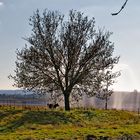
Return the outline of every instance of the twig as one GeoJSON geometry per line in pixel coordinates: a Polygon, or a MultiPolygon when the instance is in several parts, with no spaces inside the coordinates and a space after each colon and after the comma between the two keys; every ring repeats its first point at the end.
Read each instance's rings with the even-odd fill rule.
{"type": "Polygon", "coordinates": [[[128,1],[129,0],[126,0],[122,7],[121,8],[118,12],[110,14],[113,16],[117,15],[123,10],[126,5],[128,1]]]}

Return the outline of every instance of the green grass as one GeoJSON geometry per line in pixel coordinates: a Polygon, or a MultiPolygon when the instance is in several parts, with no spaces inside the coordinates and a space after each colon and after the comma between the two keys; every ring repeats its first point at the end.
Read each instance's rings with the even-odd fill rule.
{"type": "Polygon", "coordinates": [[[4,109],[0,109],[0,140],[44,140],[48,138],[50,139],[67,140],[73,140],[75,139],[82,140],[88,135],[94,135],[98,137],[98,138],[102,136],[108,136],[112,138],[116,138],[124,135],[128,135],[140,138],[140,118],[136,113],[132,112],[125,111],[109,110],[92,110],[76,109],[69,112],[67,112],[60,110],[41,110],[39,111],[35,110],[29,111],[31,110],[11,109],[6,108],[4,109]]]}

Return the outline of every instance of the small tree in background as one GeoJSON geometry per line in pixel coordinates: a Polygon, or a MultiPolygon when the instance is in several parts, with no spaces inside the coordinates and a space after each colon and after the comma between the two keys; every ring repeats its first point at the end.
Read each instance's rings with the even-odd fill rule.
{"type": "Polygon", "coordinates": [[[30,37],[26,39],[29,45],[22,49],[17,51],[17,57],[15,75],[11,77],[15,80],[15,87],[22,88],[40,93],[55,94],[60,96],[61,94],[64,98],[64,102],[65,110],[70,110],[70,97],[77,99],[85,94],[92,96],[97,94],[98,88],[103,79],[98,80],[100,76],[105,69],[108,69],[118,63],[120,57],[113,57],[114,45],[109,40],[111,32],[95,31],[95,18],[90,19],[82,13],[72,10],[69,13],[68,19],[64,21],[64,15],[62,15],[57,11],[44,11],[43,16],[40,16],[38,9],[30,19],[30,24],[32,27],[32,33],[30,37]]]}
{"type": "Polygon", "coordinates": [[[120,74],[120,71],[116,72],[113,73],[112,71],[112,67],[111,70],[107,70],[104,72],[103,73],[101,76],[102,76],[102,84],[100,84],[99,90],[97,94],[96,93],[96,97],[100,99],[105,100],[105,110],[109,109],[108,108],[108,99],[109,101],[111,94],[112,96],[113,90],[114,89],[110,89],[110,85],[111,86],[115,83],[115,79],[120,76],[121,72],[120,74]]]}

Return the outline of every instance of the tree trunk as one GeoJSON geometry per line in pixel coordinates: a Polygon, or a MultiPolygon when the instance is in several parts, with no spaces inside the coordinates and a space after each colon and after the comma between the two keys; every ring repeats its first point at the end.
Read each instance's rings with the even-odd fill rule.
{"type": "Polygon", "coordinates": [[[107,101],[105,104],[105,110],[109,109],[108,108],[107,105],[107,101]]]}
{"type": "Polygon", "coordinates": [[[105,105],[105,110],[109,109],[108,108],[108,100],[106,96],[105,105]]]}
{"type": "Polygon", "coordinates": [[[66,111],[70,111],[70,105],[69,98],[69,94],[67,93],[64,94],[64,99],[65,109],[66,111]]]}

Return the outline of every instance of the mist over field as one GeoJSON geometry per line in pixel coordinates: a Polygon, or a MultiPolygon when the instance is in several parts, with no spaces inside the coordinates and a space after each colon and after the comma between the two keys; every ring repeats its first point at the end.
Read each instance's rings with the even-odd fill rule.
{"type": "MultiPolygon", "coordinates": [[[[21,103],[25,104],[26,101],[26,105],[35,105],[46,106],[48,102],[49,103],[50,103],[49,98],[50,97],[47,93],[44,97],[43,95],[41,96],[37,94],[33,94],[32,92],[26,92],[22,90],[0,90],[0,104],[10,104],[14,103],[20,105],[21,103]]],[[[108,108],[111,109],[127,110],[132,111],[138,111],[140,107],[140,92],[135,91],[131,92],[115,91],[112,95],[108,101],[108,108]]],[[[102,100],[95,97],[88,98],[87,96],[84,96],[83,99],[78,102],[72,102],[71,105],[73,107],[79,107],[96,108],[104,108],[105,101],[102,100]]],[[[59,102],[59,106],[63,106],[63,102],[59,102]]]]}

